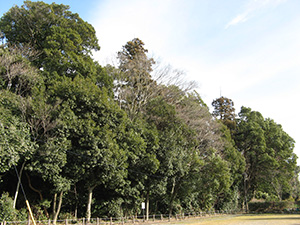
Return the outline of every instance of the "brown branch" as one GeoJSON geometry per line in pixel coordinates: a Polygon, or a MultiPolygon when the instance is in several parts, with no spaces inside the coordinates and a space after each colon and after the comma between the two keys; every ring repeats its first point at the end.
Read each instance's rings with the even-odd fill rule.
{"type": "MultiPolygon", "coordinates": [[[[41,191],[33,187],[31,183],[31,180],[27,172],[25,173],[28,181],[28,184],[30,188],[31,189],[35,192],[39,194],[40,200],[43,201],[43,197],[41,191]]],[[[49,218],[49,214],[45,206],[43,206],[46,217],[49,218]]]]}

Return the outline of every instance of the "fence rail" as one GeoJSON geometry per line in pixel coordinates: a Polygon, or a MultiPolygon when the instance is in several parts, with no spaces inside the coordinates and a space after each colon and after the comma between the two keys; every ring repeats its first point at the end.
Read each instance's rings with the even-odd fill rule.
{"type": "MultiPolygon", "coordinates": [[[[241,212],[231,211],[207,211],[203,212],[184,213],[172,215],[165,214],[161,214],[149,215],[148,220],[145,215],[139,216],[116,217],[102,218],[91,218],[89,221],[85,218],[71,219],[57,220],[57,224],[62,225],[101,225],[134,224],[153,223],[157,222],[158,223],[163,221],[168,222],[178,220],[183,220],[189,218],[216,216],[228,214],[236,214],[241,212]]],[[[2,221],[0,225],[28,225],[33,223],[29,220],[25,221],[2,221]]],[[[36,225],[52,225],[54,220],[44,220],[42,221],[36,221],[36,225]]]]}

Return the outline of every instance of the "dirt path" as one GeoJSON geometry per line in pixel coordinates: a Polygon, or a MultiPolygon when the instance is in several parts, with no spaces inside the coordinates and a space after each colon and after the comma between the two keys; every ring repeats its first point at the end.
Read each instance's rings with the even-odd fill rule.
{"type": "Polygon", "coordinates": [[[277,215],[272,214],[268,215],[245,215],[227,216],[223,216],[211,218],[204,219],[204,218],[197,219],[193,219],[181,221],[176,221],[168,223],[168,224],[177,225],[181,225],[185,224],[190,225],[300,225],[300,215],[277,215]]]}

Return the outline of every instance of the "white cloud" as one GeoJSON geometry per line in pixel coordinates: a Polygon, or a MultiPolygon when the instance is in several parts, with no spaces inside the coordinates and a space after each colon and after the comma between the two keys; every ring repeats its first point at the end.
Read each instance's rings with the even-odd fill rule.
{"type": "Polygon", "coordinates": [[[245,22],[252,17],[256,15],[260,10],[268,8],[275,7],[282,3],[286,1],[287,0],[249,0],[245,7],[245,8],[242,13],[239,14],[226,24],[225,29],[230,28],[228,27],[232,26],[245,22]]]}
{"type": "Polygon", "coordinates": [[[231,26],[234,25],[238,24],[239,23],[245,22],[248,18],[247,19],[248,13],[242,13],[244,14],[240,14],[238,15],[228,23],[225,27],[225,29],[226,29],[231,26]]]}

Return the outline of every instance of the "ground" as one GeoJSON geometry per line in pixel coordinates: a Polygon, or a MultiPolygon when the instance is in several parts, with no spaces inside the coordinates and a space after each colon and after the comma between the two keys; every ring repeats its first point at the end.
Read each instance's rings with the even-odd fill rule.
{"type": "Polygon", "coordinates": [[[278,215],[270,214],[264,214],[262,215],[241,215],[225,216],[221,216],[209,218],[190,219],[179,221],[175,221],[167,223],[162,223],[165,225],[169,224],[176,225],[181,225],[185,224],[190,225],[300,225],[300,215],[282,214],[278,215]]]}

